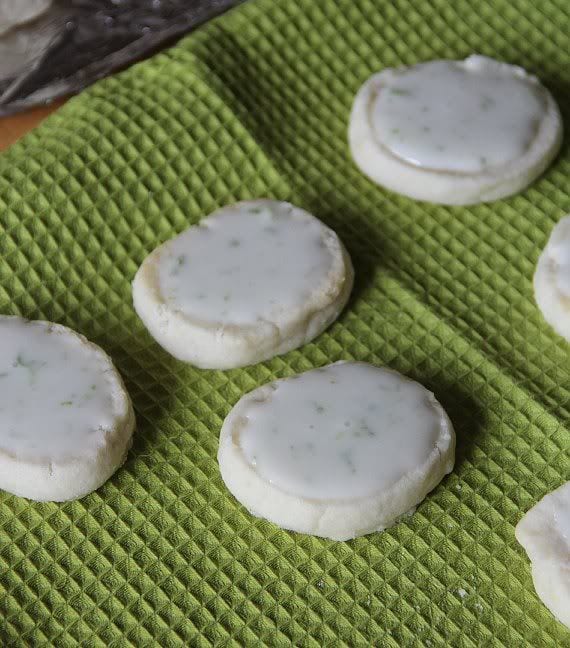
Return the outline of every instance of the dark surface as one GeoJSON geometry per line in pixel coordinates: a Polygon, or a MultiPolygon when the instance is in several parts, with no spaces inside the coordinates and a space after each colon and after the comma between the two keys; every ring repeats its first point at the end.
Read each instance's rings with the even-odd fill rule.
{"type": "Polygon", "coordinates": [[[50,13],[24,29],[52,30],[54,35],[45,51],[40,55],[31,55],[24,71],[15,78],[0,79],[0,115],[9,114],[34,105],[47,103],[60,96],[77,92],[102,77],[138,59],[148,55],[214,17],[244,1],[238,0],[56,0],[50,13]]]}

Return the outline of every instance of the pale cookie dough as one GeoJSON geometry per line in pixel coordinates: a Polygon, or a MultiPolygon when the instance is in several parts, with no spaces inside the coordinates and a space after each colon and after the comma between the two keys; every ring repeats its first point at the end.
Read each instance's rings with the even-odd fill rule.
{"type": "Polygon", "coordinates": [[[20,25],[36,19],[49,9],[53,0],[0,0],[0,35],[20,25]]]}
{"type": "Polygon", "coordinates": [[[335,233],[307,212],[288,203],[269,200],[256,200],[222,208],[158,248],[145,259],[133,280],[133,298],[135,309],[151,334],[160,345],[177,358],[203,368],[227,369],[255,363],[297,348],[315,338],[337,318],[347,301],[353,284],[353,269],[348,253],[335,233]]]}
{"type": "Polygon", "coordinates": [[[451,205],[466,205],[498,199],[522,191],[547,168],[560,148],[562,137],[562,122],[559,110],[552,96],[536,79],[520,68],[474,54],[463,61],[439,60],[402,68],[387,69],[371,77],[358,92],[352,110],[349,127],[349,142],[354,160],[363,173],[382,186],[415,199],[451,205]]]}
{"type": "Polygon", "coordinates": [[[547,495],[522,518],[515,530],[516,538],[526,551],[531,561],[533,580],[537,594],[557,619],[570,628],[570,481],[547,495]]]}
{"type": "Polygon", "coordinates": [[[30,321],[15,317],[0,316],[0,488],[17,495],[39,501],[63,501],[81,497],[100,487],[123,463],[131,443],[135,420],[132,405],[121,378],[110,359],[101,349],[70,329],[60,325],[41,321],[30,321]]]}
{"type": "Polygon", "coordinates": [[[230,491],[253,515],[267,519],[286,529],[338,540],[345,540],[387,528],[421,501],[454,466],[455,434],[447,415],[431,393],[419,384],[393,371],[358,362],[338,363],[265,385],[242,397],[226,418],[221,431],[218,458],[222,478],[230,491]]]}
{"type": "Polygon", "coordinates": [[[557,333],[570,341],[570,216],[566,216],[559,221],[552,230],[550,237],[539,259],[534,277],[534,289],[536,301],[545,319],[557,333]]]}

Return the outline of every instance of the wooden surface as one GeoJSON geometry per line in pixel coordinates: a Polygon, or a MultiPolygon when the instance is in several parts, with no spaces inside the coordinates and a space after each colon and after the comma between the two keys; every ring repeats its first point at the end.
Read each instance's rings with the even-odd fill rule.
{"type": "Polygon", "coordinates": [[[49,106],[40,107],[12,116],[0,118],[0,151],[4,150],[13,143],[33,128],[60,106],[64,103],[64,100],[60,100],[49,106]]]}

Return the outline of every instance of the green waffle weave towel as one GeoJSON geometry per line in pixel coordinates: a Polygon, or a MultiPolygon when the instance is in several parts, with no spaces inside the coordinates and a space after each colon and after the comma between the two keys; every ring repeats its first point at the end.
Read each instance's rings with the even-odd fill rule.
{"type": "Polygon", "coordinates": [[[184,39],[173,49],[99,84],[72,101],[0,158],[0,312],[58,321],[82,332],[112,355],[126,380],[139,418],[134,446],[124,467],[100,490],[77,502],[37,504],[0,492],[0,645],[5,646],[335,646],[535,646],[570,646],[570,633],[555,621],[533,592],[528,561],[514,537],[514,524],[548,491],[570,478],[570,349],[543,321],[533,301],[531,275],[551,227],[570,208],[568,139],[552,168],[522,196],[465,209],[416,203],[372,185],[352,164],[345,138],[353,95],[368,76],[381,68],[437,58],[462,58],[474,51],[526,67],[551,89],[568,119],[570,72],[570,6],[566,0],[252,0],[184,39]],[[356,359],[393,367],[428,386],[447,409],[459,434],[456,468],[410,517],[387,532],[340,543],[290,533],[250,516],[225,490],[216,467],[217,440],[222,420],[242,394],[264,383],[342,359],[356,359]],[[153,248],[223,204],[259,196],[287,199],[309,210],[337,231],[353,256],[357,277],[353,298],[337,323],[307,347],[256,366],[227,372],[198,370],[174,361],[153,342],[132,310],[130,282],[139,264],[153,248]]]}

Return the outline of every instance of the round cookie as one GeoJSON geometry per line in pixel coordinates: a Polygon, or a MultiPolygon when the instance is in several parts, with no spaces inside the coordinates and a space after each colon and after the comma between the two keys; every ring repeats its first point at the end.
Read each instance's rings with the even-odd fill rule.
{"type": "Polygon", "coordinates": [[[224,207],[155,250],[144,260],[133,281],[133,300],[136,311],[155,340],[176,358],[203,368],[227,369],[252,364],[297,348],[315,338],[337,318],[347,301],[353,284],[353,269],[348,253],[335,233],[309,213],[288,203],[269,200],[257,200],[224,207]]]}
{"type": "Polygon", "coordinates": [[[535,299],[545,319],[559,335],[570,341],[570,216],[566,216],[556,224],[543,251],[540,255],[534,277],[534,289],[535,299]]]}
{"type": "Polygon", "coordinates": [[[516,537],[527,553],[531,562],[533,580],[537,594],[557,619],[570,628],[570,482],[567,482],[546,496],[524,515],[515,529],[516,537]]]}
{"type": "Polygon", "coordinates": [[[417,383],[395,372],[356,362],[341,362],[265,385],[241,398],[226,418],[221,430],[218,458],[222,478],[229,490],[253,515],[265,518],[286,529],[338,540],[345,540],[387,528],[421,501],[454,466],[455,434],[447,415],[431,393],[417,383]]]}
{"type": "Polygon", "coordinates": [[[547,168],[560,148],[562,137],[562,122],[559,110],[551,94],[533,77],[520,68],[474,54],[463,61],[438,60],[407,67],[385,70],[371,77],[358,92],[350,115],[349,142],[354,160],[363,173],[382,186],[415,199],[450,205],[465,205],[499,199],[523,190],[547,168]]]}
{"type": "Polygon", "coordinates": [[[41,321],[30,321],[15,317],[0,316],[0,488],[17,495],[39,501],[63,501],[81,497],[100,487],[123,463],[131,443],[135,421],[132,405],[121,378],[110,359],[101,349],[70,329],[60,325],[41,321]]]}

